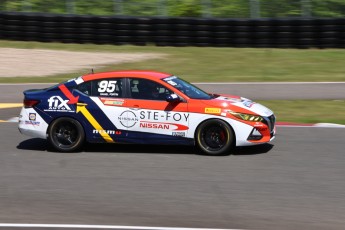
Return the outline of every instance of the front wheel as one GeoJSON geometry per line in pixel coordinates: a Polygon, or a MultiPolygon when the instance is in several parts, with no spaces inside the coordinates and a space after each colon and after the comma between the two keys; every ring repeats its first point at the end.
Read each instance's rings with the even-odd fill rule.
{"type": "Polygon", "coordinates": [[[211,119],[213,120],[208,120],[201,124],[197,130],[196,135],[196,141],[197,145],[204,154],[217,156],[222,155],[229,155],[235,139],[233,130],[230,127],[226,122],[218,119],[211,119]]]}
{"type": "Polygon", "coordinates": [[[71,118],[66,117],[62,117],[57,119],[53,121],[49,127],[48,132],[48,139],[49,141],[55,149],[61,152],[70,152],[75,151],[80,149],[83,144],[85,139],[85,135],[84,130],[80,123],[76,120],[71,118]]]}

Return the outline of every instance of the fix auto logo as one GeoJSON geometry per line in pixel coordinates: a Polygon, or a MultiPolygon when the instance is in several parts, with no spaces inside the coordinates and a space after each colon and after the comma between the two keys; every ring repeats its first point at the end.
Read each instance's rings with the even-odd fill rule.
{"type": "Polygon", "coordinates": [[[50,108],[43,110],[45,111],[64,112],[73,112],[69,106],[69,104],[75,104],[78,102],[79,98],[79,96],[75,97],[70,91],[64,84],[63,84],[59,86],[60,91],[69,99],[65,100],[59,96],[53,96],[48,99],[49,107],[50,108]]]}
{"type": "Polygon", "coordinates": [[[46,111],[50,111],[67,112],[75,112],[73,111],[72,111],[68,104],[69,100],[65,100],[59,96],[53,96],[48,99],[48,107],[50,108],[43,110],[46,111]]]}

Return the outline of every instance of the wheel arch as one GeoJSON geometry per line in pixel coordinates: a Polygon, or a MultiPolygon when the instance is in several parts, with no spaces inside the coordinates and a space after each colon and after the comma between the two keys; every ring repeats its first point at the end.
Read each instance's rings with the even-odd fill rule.
{"type": "Polygon", "coordinates": [[[81,125],[83,129],[85,136],[86,138],[85,126],[84,122],[77,119],[73,116],[69,116],[63,115],[64,116],[59,116],[55,117],[49,122],[46,132],[47,135],[48,133],[52,123],[56,120],[62,118],[70,118],[75,120],[79,122],[81,125]]]}
{"type": "Polygon", "coordinates": [[[53,119],[49,124],[47,131],[47,138],[53,148],[60,152],[72,152],[79,151],[82,147],[86,140],[86,136],[85,129],[81,122],[72,116],[58,116],[53,119]],[[59,134],[56,133],[57,129],[59,134]],[[70,142],[67,145],[66,142],[70,142]]]}
{"type": "Polygon", "coordinates": [[[209,121],[213,120],[217,121],[215,120],[220,120],[224,121],[231,130],[234,135],[234,139],[232,144],[234,148],[236,145],[236,133],[234,129],[230,123],[229,125],[229,122],[227,120],[219,118],[213,117],[211,118],[209,118],[204,120],[198,124],[194,131],[194,136],[193,134],[194,140],[194,145],[196,145],[197,135],[199,129],[202,124],[209,121]]]}

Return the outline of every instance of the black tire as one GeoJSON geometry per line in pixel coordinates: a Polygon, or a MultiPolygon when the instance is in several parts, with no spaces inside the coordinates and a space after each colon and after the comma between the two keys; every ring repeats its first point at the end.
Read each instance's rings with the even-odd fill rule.
{"type": "Polygon", "coordinates": [[[77,120],[70,118],[66,117],[62,117],[55,120],[51,123],[48,129],[48,139],[51,144],[57,151],[62,152],[71,152],[79,150],[82,146],[85,140],[85,135],[84,130],[81,124],[77,120]]]}
{"type": "Polygon", "coordinates": [[[209,155],[218,156],[225,155],[229,155],[231,150],[234,146],[235,136],[233,131],[229,125],[224,121],[217,119],[212,119],[204,122],[198,127],[196,134],[196,143],[199,148],[204,154],[209,155]]]}

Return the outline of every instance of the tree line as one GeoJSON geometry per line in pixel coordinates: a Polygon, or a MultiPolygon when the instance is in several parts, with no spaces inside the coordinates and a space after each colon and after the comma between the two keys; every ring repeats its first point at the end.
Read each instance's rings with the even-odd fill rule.
{"type": "Polygon", "coordinates": [[[248,18],[253,17],[272,18],[295,17],[345,17],[345,0],[0,0],[0,11],[27,12],[39,12],[63,14],[98,15],[103,15],[107,16],[112,15],[145,16],[161,16],[184,17],[208,17],[231,18],[248,18]]]}

